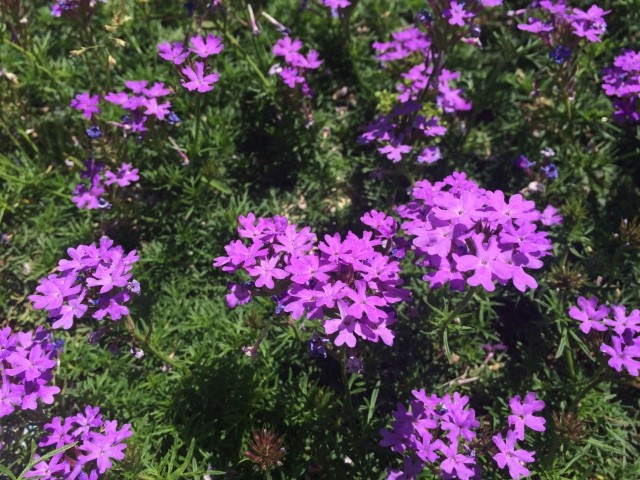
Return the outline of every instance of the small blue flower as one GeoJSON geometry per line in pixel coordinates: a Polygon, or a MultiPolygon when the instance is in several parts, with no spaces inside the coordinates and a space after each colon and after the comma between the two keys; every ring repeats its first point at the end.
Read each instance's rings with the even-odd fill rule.
{"type": "Polygon", "coordinates": [[[556,47],[549,53],[549,57],[553,60],[558,64],[562,64],[570,58],[572,51],[568,47],[561,45],[556,47]]]}
{"type": "Polygon", "coordinates": [[[65,343],[64,339],[57,339],[53,341],[53,346],[56,354],[59,354],[63,352],[65,343]]]}
{"type": "Polygon", "coordinates": [[[171,112],[168,116],[167,118],[167,122],[172,125],[173,125],[177,124],[181,122],[181,120],[175,113],[171,112]]]}
{"type": "Polygon", "coordinates": [[[89,138],[93,139],[97,139],[101,137],[102,133],[98,125],[93,125],[86,129],[86,133],[89,138]]]}
{"type": "Polygon", "coordinates": [[[429,24],[433,21],[433,17],[429,11],[425,8],[423,8],[417,13],[416,18],[420,23],[425,24],[429,24]]]}
{"type": "Polygon", "coordinates": [[[548,179],[554,179],[558,178],[559,172],[555,164],[553,163],[549,163],[549,164],[541,168],[541,171],[546,175],[548,179]]]}
{"type": "Polygon", "coordinates": [[[327,351],[324,345],[329,340],[321,337],[314,333],[313,338],[306,343],[309,349],[309,353],[311,357],[316,358],[327,358],[327,351]]]}

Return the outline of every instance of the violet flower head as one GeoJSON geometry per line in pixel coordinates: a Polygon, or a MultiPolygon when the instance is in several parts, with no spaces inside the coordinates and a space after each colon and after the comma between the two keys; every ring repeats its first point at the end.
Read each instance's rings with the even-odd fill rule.
{"type": "Polygon", "coordinates": [[[284,83],[291,89],[296,89],[298,85],[302,94],[307,97],[312,97],[312,92],[306,77],[308,71],[317,69],[322,65],[323,61],[319,59],[319,53],[315,50],[311,50],[305,55],[300,52],[305,44],[298,38],[293,39],[288,35],[283,38],[278,40],[274,45],[272,51],[275,57],[283,57],[285,64],[284,66],[277,64],[270,69],[270,74],[278,74],[284,83]]]}
{"type": "Polygon", "coordinates": [[[83,181],[76,186],[73,192],[72,201],[80,208],[90,209],[111,208],[105,197],[107,193],[112,197],[117,193],[113,191],[113,185],[116,184],[121,188],[129,186],[139,180],[138,169],[134,169],[131,164],[123,163],[115,173],[110,169],[101,164],[98,168],[92,168],[92,160],[85,162],[85,169],[81,175],[83,181]]]}
{"type": "Polygon", "coordinates": [[[205,58],[216,55],[223,51],[224,47],[222,42],[222,38],[214,36],[213,34],[208,34],[205,38],[198,36],[191,37],[189,50],[201,58],[205,58]]]}
{"type": "Polygon", "coordinates": [[[588,300],[582,296],[577,299],[578,306],[572,306],[569,311],[569,316],[572,318],[581,322],[580,329],[583,333],[587,334],[592,330],[604,332],[607,328],[602,321],[610,314],[610,309],[603,305],[598,305],[598,301],[596,297],[591,296],[588,300]]]}
{"type": "Polygon", "coordinates": [[[544,432],[546,420],[542,417],[534,416],[534,413],[540,412],[545,407],[545,402],[537,398],[536,392],[529,392],[525,397],[524,401],[521,401],[521,397],[517,395],[510,399],[509,403],[512,413],[508,418],[509,425],[512,427],[518,440],[524,440],[525,436],[525,426],[538,432],[544,432]]]}
{"type": "Polygon", "coordinates": [[[502,191],[491,192],[479,188],[477,184],[467,179],[465,174],[456,172],[435,185],[427,181],[420,181],[415,184],[410,202],[398,208],[398,214],[405,220],[401,227],[415,249],[416,264],[429,269],[422,279],[430,283],[432,289],[439,288],[448,283],[453,290],[464,290],[466,284],[475,287],[480,286],[489,291],[495,290],[495,281],[505,286],[510,280],[520,292],[537,287],[537,282],[526,270],[542,268],[541,258],[550,254],[551,243],[546,232],[539,231],[536,222],[541,222],[542,214],[535,209],[535,204],[518,194],[507,199],[502,191]]]}
{"type": "Polygon", "coordinates": [[[171,43],[167,42],[164,42],[157,45],[158,55],[163,59],[171,62],[175,64],[175,65],[179,65],[183,63],[189,55],[189,51],[185,50],[183,42],[175,42],[171,43]]]}
{"type": "Polygon", "coordinates": [[[103,237],[98,244],[82,245],[67,250],[70,259],[61,259],[56,272],[40,280],[40,284],[36,289],[37,293],[28,297],[35,308],[46,310],[54,328],[70,329],[76,321],[89,315],[98,320],[107,317],[114,321],[129,313],[127,305],[131,298],[129,286],[132,282],[132,266],[138,259],[135,251],[126,254],[121,246],[114,246],[110,239],[103,237]]]}
{"type": "Polygon", "coordinates": [[[182,73],[189,81],[182,80],[183,87],[190,91],[196,91],[200,93],[204,93],[213,90],[213,85],[218,81],[219,77],[217,72],[205,75],[205,64],[199,61],[195,63],[195,68],[189,67],[182,69],[182,73]]]}
{"type": "Polygon", "coordinates": [[[94,114],[100,113],[100,109],[98,108],[99,100],[100,96],[96,94],[92,96],[89,92],[83,92],[78,94],[71,100],[70,105],[73,108],[82,111],[83,115],[89,120],[91,120],[94,114]]]}
{"type": "Polygon", "coordinates": [[[53,371],[56,366],[59,352],[49,333],[40,326],[34,331],[13,333],[9,327],[0,330],[0,418],[13,413],[16,409],[25,410],[36,410],[38,406],[38,401],[45,404],[52,404],[55,396],[60,392],[60,388],[52,385],[53,371]]]}
{"type": "Polygon", "coordinates": [[[41,475],[46,474],[48,479],[57,480],[72,478],[95,480],[113,466],[113,460],[120,461],[124,459],[126,446],[125,440],[133,435],[130,423],[119,426],[116,420],[104,420],[98,407],[87,406],[84,413],[64,418],[58,417],[53,418],[51,422],[45,425],[46,435],[39,444],[40,448],[51,446],[54,450],[77,442],[76,448],[67,449],[64,453],[55,455],[47,461],[37,463],[31,471],[26,474],[24,478],[42,478],[41,475]]]}
{"type": "Polygon", "coordinates": [[[402,288],[399,264],[384,251],[392,246],[396,227],[395,220],[379,212],[373,211],[363,217],[364,221],[377,232],[365,231],[361,238],[350,232],[344,239],[339,235],[326,235],[320,243],[309,227],[299,228],[283,217],[257,218],[252,214],[239,217],[238,234],[248,241],[235,240],[225,247],[226,254],[215,259],[214,266],[230,273],[242,270],[252,278],[251,284],[232,283],[226,299],[230,308],[250,302],[253,291],[273,296],[277,314],[285,312],[296,320],[304,317],[322,320],[324,331],[336,346],[354,347],[360,341],[382,342],[388,345],[393,343],[394,334],[389,327],[396,322],[395,304],[408,299],[408,292],[402,288]]]}
{"type": "Polygon", "coordinates": [[[640,119],[640,113],[638,107],[638,97],[640,94],[640,52],[636,52],[631,50],[623,50],[614,60],[613,65],[602,72],[602,86],[606,95],[611,96],[614,104],[614,118],[621,123],[637,123],[640,119]]]}
{"type": "Polygon", "coordinates": [[[509,430],[506,435],[506,442],[501,434],[493,436],[493,442],[499,448],[499,453],[495,454],[493,458],[501,469],[508,468],[511,479],[518,480],[522,477],[529,476],[530,472],[525,465],[534,461],[534,452],[518,449],[516,445],[517,435],[513,430],[509,430]]]}

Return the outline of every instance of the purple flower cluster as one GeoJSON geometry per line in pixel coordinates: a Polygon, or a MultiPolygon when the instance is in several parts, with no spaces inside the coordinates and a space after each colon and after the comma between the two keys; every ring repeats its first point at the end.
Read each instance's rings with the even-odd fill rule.
{"type": "Polygon", "coordinates": [[[625,369],[632,376],[637,377],[640,373],[640,310],[635,309],[628,313],[624,305],[613,305],[609,307],[603,304],[598,304],[598,299],[593,296],[588,299],[580,296],[577,301],[577,306],[572,306],[569,311],[569,317],[581,322],[580,329],[584,334],[594,335],[603,341],[599,350],[609,357],[608,364],[619,373],[625,369]]]}
{"type": "Polygon", "coordinates": [[[136,133],[140,135],[149,130],[147,121],[153,117],[159,121],[166,120],[170,123],[176,123],[174,114],[171,110],[171,103],[163,98],[172,93],[171,89],[167,87],[161,82],[154,82],[152,86],[148,86],[148,80],[131,80],[125,82],[125,87],[130,91],[110,92],[104,96],[104,100],[123,109],[127,112],[116,125],[120,127],[127,133],[136,133]]]}
{"type": "MultiPolygon", "coordinates": [[[[110,92],[104,95],[104,100],[109,103],[121,107],[127,112],[118,123],[110,122],[124,130],[125,134],[136,133],[140,136],[148,130],[148,119],[153,118],[173,124],[179,122],[179,118],[171,110],[171,103],[163,98],[172,93],[171,89],[167,88],[162,82],[154,82],[152,86],[148,86],[149,81],[143,80],[125,81],[125,87],[130,91],[110,92]]],[[[71,101],[71,107],[81,111],[88,121],[101,112],[99,107],[100,95],[91,95],[88,91],[77,94],[71,101]]],[[[102,134],[98,126],[93,124],[87,131],[87,135],[93,139],[99,138],[102,134]]]]}
{"type": "Polygon", "coordinates": [[[53,375],[53,370],[57,364],[57,359],[60,347],[57,343],[52,341],[50,333],[41,327],[34,331],[12,333],[10,327],[0,329],[0,418],[9,415],[17,408],[24,410],[36,410],[38,400],[45,404],[53,404],[54,396],[60,392],[60,388],[50,385],[53,375]]]}
{"type": "Polygon", "coordinates": [[[536,34],[551,48],[550,58],[557,63],[561,64],[568,60],[576,49],[583,38],[590,42],[600,42],[607,26],[603,17],[609,13],[595,4],[585,11],[578,8],[568,6],[566,0],[535,0],[526,12],[537,9],[536,16],[528,16],[526,23],[519,24],[518,29],[536,34]]]}
{"type": "Polygon", "coordinates": [[[392,109],[390,113],[380,115],[367,127],[359,139],[361,143],[378,145],[378,151],[396,164],[416,148],[419,152],[416,160],[421,163],[434,163],[442,157],[438,146],[433,144],[436,137],[443,136],[447,130],[440,122],[439,118],[433,114],[428,118],[418,113],[423,110],[426,93],[434,92],[436,105],[445,113],[470,110],[472,106],[462,95],[462,91],[452,83],[460,77],[460,73],[441,69],[434,73],[432,44],[428,36],[413,26],[392,34],[393,41],[387,42],[375,42],[372,47],[378,52],[377,57],[383,63],[404,60],[411,65],[407,71],[401,74],[403,81],[397,85],[399,105],[392,109]],[[426,141],[430,145],[419,145],[420,141],[426,141]]]}
{"type": "Polygon", "coordinates": [[[181,42],[163,42],[157,46],[160,57],[164,60],[172,63],[182,77],[182,86],[188,90],[203,93],[213,90],[215,84],[219,79],[219,74],[211,70],[207,63],[208,59],[217,55],[225,49],[221,38],[211,34],[209,34],[205,37],[197,35],[190,38],[189,47],[185,49],[185,45],[181,42]],[[187,62],[186,66],[181,69],[177,66],[187,62]],[[197,59],[202,60],[194,60],[189,58],[191,53],[197,59]]]}
{"type": "MultiPolygon", "coordinates": [[[[418,137],[430,139],[442,136],[446,133],[447,128],[440,124],[440,119],[434,115],[428,118],[418,113],[422,108],[421,104],[411,101],[395,107],[389,114],[377,117],[375,121],[367,126],[365,132],[360,137],[360,142],[365,144],[378,143],[378,152],[385,155],[388,159],[395,163],[400,162],[405,155],[413,152],[412,140],[418,137]],[[413,117],[408,126],[405,121],[409,117],[413,117]]],[[[433,144],[424,148],[417,158],[419,163],[434,163],[442,157],[439,148],[433,144]]]]}
{"type": "Polygon", "coordinates": [[[66,418],[56,417],[52,419],[51,423],[45,424],[46,435],[39,443],[39,447],[50,447],[57,450],[73,444],[71,447],[47,460],[37,463],[31,471],[26,474],[24,478],[36,478],[49,480],[78,479],[97,480],[109,469],[113,466],[113,460],[119,461],[124,460],[126,445],[123,441],[133,435],[130,423],[119,426],[117,420],[104,420],[98,407],[86,406],[85,411],[66,418]]]}
{"type": "Polygon", "coordinates": [[[73,192],[72,201],[80,208],[91,209],[106,208],[110,208],[111,204],[103,197],[107,192],[107,190],[111,190],[110,194],[115,195],[113,186],[116,185],[121,188],[126,187],[139,180],[138,169],[134,169],[131,164],[126,163],[122,163],[119,168],[115,172],[101,163],[97,162],[93,159],[89,159],[85,164],[85,170],[81,173],[81,177],[84,181],[76,186],[73,192]]]}
{"type": "Polygon", "coordinates": [[[543,265],[541,258],[550,254],[552,247],[547,232],[537,230],[536,222],[542,221],[542,214],[535,207],[534,201],[525,200],[520,193],[507,198],[502,190],[490,191],[481,188],[463,173],[456,172],[441,181],[433,184],[425,180],[416,183],[411,194],[413,200],[397,209],[400,216],[406,220],[401,227],[411,239],[415,252],[416,264],[431,269],[423,278],[434,289],[449,283],[451,289],[463,291],[466,285],[481,286],[488,291],[495,291],[495,279],[503,286],[511,280],[517,289],[523,292],[528,288],[537,288],[537,281],[524,269],[540,269],[543,265]]]}
{"type": "Polygon", "coordinates": [[[71,329],[75,319],[80,319],[91,313],[92,318],[100,321],[107,317],[115,322],[130,312],[126,304],[131,300],[131,293],[139,293],[140,289],[139,283],[132,278],[132,266],[138,259],[135,249],[126,255],[122,247],[113,245],[113,241],[106,237],[102,237],[98,245],[81,245],[67,250],[70,259],[61,259],[58,264],[57,272],[41,279],[34,295],[28,296],[34,308],[40,310],[46,310],[53,328],[71,329]]]}
{"type": "MultiPolygon", "coordinates": [[[[409,480],[416,479],[427,465],[437,464],[443,478],[465,480],[479,478],[480,468],[477,462],[478,451],[474,449],[473,443],[477,435],[475,430],[480,426],[473,409],[468,406],[469,398],[456,392],[452,395],[447,394],[442,397],[432,394],[428,396],[424,389],[412,391],[413,397],[408,408],[399,403],[392,415],[394,419],[389,430],[383,428],[380,432],[382,439],[379,445],[389,447],[393,451],[404,455],[404,470],[390,470],[387,479],[392,480],[409,480]]],[[[525,426],[541,433],[545,428],[545,419],[532,415],[544,408],[544,403],[532,391],[522,403],[519,395],[514,397],[509,402],[512,414],[508,417],[509,427],[505,440],[500,432],[492,438],[499,451],[493,458],[500,468],[508,467],[511,478],[516,479],[531,472],[523,465],[534,461],[534,452],[517,449],[516,440],[525,440],[525,426]]]]}
{"type": "Polygon", "coordinates": [[[614,118],[620,122],[627,122],[636,123],[640,121],[640,113],[638,110],[638,98],[640,95],[640,51],[636,52],[631,50],[623,50],[614,60],[613,67],[605,69],[602,75],[603,85],[602,85],[606,95],[614,98],[614,118]]]}
{"type": "Polygon", "coordinates": [[[524,476],[529,476],[530,472],[524,464],[534,462],[534,451],[528,451],[517,448],[517,441],[525,441],[525,427],[538,432],[544,432],[546,420],[542,417],[535,416],[534,414],[541,411],[545,406],[545,402],[537,398],[537,394],[529,391],[523,402],[518,394],[509,400],[511,414],[508,418],[509,429],[504,439],[500,432],[492,438],[499,451],[493,458],[501,469],[508,468],[511,478],[517,480],[524,476]]]}
{"type": "Polygon", "coordinates": [[[319,53],[315,50],[310,50],[305,56],[300,52],[304,45],[300,39],[295,38],[293,39],[288,35],[274,43],[273,50],[274,56],[283,58],[285,65],[275,64],[270,70],[270,74],[278,74],[282,80],[289,88],[294,89],[299,85],[302,94],[308,97],[314,96],[308,83],[305,75],[308,71],[317,69],[322,65],[323,61],[319,59],[319,53]]]}
{"type": "Polygon", "coordinates": [[[376,58],[381,62],[388,62],[401,60],[409,57],[417,53],[421,59],[430,56],[430,50],[431,42],[428,36],[418,28],[414,26],[411,26],[402,30],[392,33],[392,40],[389,42],[374,42],[372,46],[377,53],[376,58]]]}
{"type": "Polygon", "coordinates": [[[238,234],[249,243],[236,239],[225,247],[227,255],[216,258],[213,265],[231,273],[241,269],[251,277],[250,282],[230,284],[227,302],[231,308],[248,303],[254,295],[270,295],[276,304],[275,313],[288,312],[295,320],[304,317],[322,320],[326,334],[331,335],[336,346],[355,347],[357,339],[375,342],[381,341],[388,345],[393,344],[394,334],[388,327],[397,321],[394,305],[409,298],[409,292],[401,288],[400,265],[389,256],[397,226],[394,219],[374,210],[361,218],[373,231],[364,231],[361,238],[350,231],[343,240],[339,234],[325,235],[320,243],[309,227],[299,228],[284,217],[256,218],[252,213],[239,218],[238,234]]]}
{"type": "Polygon", "coordinates": [[[51,15],[54,17],[60,17],[71,13],[77,10],[92,11],[96,7],[98,3],[106,3],[108,0],[55,0],[54,4],[50,8],[51,15]]]}

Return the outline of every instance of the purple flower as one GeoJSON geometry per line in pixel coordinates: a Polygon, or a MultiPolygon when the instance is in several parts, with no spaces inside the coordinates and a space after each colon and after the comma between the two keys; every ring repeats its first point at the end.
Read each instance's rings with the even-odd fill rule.
{"type": "Polygon", "coordinates": [[[71,107],[82,111],[83,115],[89,120],[96,114],[100,112],[98,106],[100,95],[95,95],[91,96],[89,92],[78,93],[71,101],[70,104],[71,107]]]}
{"type": "Polygon", "coordinates": [[[592,297],[587,300],[587,299],[581,296],[577,301],[578,306],[572,306],[568,312],[570,317],[581,322],[580,329],[583,333],[588,334],[592,329],[598,331],[606,331],[607,327],[601,322],[610,314],[610,309],[603,305],[598,305],[598,301],[596,297],[592,297]]]}
{"type": "Polygon", "coordinates": [[[493,441],[500,451],[493,458],[501,469],[508,467],[510,475],[512,479],[518,480],[523,476],[529,476],[530,472],[524,465],[534,461],[534,452],[518,449],[516,449],[516,432],[509,430],[506,436],[506,443],[501,434],[493,436],[493,441]]]}
{"type": "Polygon", "coordinates": [[[474,13],[464,10],[465,2],[458,2],[455,0],[451,0],[450,4],[450,8],[443,10],[443,17],[448,19],[448,23],[451,25],[456,25],[462,27],[465,25],[465,19],[474,17],[474,13]]]}
{"type": "Polygon", "coordinates": [[[545,406],[545,402],[537,398],[536,392],[529,392],[525,397],[524,402],[522,402],[520,396],[517,395],[510,399],[509,403],[512,413],[508,418],[509,425],[512,426],[518,440],[524,440],[525,436],[525,426],[539,432],[545,431],[545,426],[546,420],[542,417],[536,417],[533,414],[542,410],[545,406]]]}
{"type": "Polygon", "coordinates": [[[77,443],[77,447],[68,449],[62,454],[55,455],[47,462],[39,462],[24,478],[30,478],[45,474],[51,479],[64,478],[72,478],[92,480],[98,480],[98,475],[106,472],[113,464],[113,460],[120,460],[124,459],[125,440],[133,434],[129,424],[122,425],[119,429],[117,421],[104,420],[97,407],[86,406],[84,414],[80,413],[74,416],[64,418],[56,417],[52,419],[51,423],[45,425],[48,435],[39,443],[40,447],[52,446],[56,449],[62,448],[73,443],[77,443]]]}
{"type": "Polygon", "coordinates": [[[219,54],[224,48],[222,41],[222,38],[209,34],[204,39],[200,36],[191,37],[190,42],[191,46],[189,50],[202,58],[206,58],[210,56],[219,54]]]}
{"type": "Polygon", "coordinates": [[[559,45],[554,48],[549,54],[549,56],[554,62],[558,64],[562,64],[570,58],[572,53],[571,49],[563,45],[559,45]]]}
{"type": "Polygon", "coordinates": [[[32,410],[36,410],[38,400],[46,404],[51,404],[54,400],[54,396],[60,392],[60,388],[49,385],[53,377],[52,373],[57,364],[58,352],[51,338],[50,334],[40,327],[36,331],[12,333],[10,327],[0,329],[0,418],[9,415],[18,408],[32,410]]]}
{"type": "Polygon", "coordinates": [[[622,337],[614,336],[611,339],[612,345],[602,344],[600,348],[602,352],[611,357],[608,361],[608,365],[615,369],[618,372],[620,372],[625,368],[631,376],[637,377],[640,373],[640,341],[635,340],[635,343],[628,345],[623,341],[622,337]]]}
{"type": "Polygon", "coordinates": [[[196,90],[201,93],[204,93],[213,90],[213,85],[218,81],[219,77],[217,72],[206,75],[204,73],[205,64],[202,62],[195,62],[195,70],[191,67],[187,67],[182,70],[182,72],[189,80],[188,82],[182,81],[183,87],[190,91],[196,90]]]}
{"type": "MultiPolygon", "coordinates": [[[[226,255],[215,259],[214,265],[230,273],[240,269],[250,275],[258,288],[278,291],[276,313],[287,311],[295,320],[305,316],[310,319],[321,319],[326,333],[338,345],[355,346],[358,339],[375,342],[381,341],[388,345],[392,345],[394,334],[388,327],[397,321],[392,305],[408,298],[407,292],[401,288],[398,263],[377,249],[383,241],[391,243],[397,226],[392,218],[375,211],[362,218],[377,231],[377,235],[368,231],[359,237],[350,232],[344,240],[338,235],[325,235],[325,241],[317,244],[317,253],[310,253],[316,246],[317,239],[307,226],[301,229],[281,217],[257,218],[252,214],[240,218],[238,231],[241,237],[248,240],[247,246],[240,240],[233,241],[225,247],[226,255]]],[[[250,292],[241,284],[232,283],[226,300],[231,308],[251,301],[250,292]]]]}
{"type": "Polygon", "coordinates": [[[131,164],[122,163],[116,175],[110,170],[105,173],[105,185],[109,186],[115,183],[120,187],[125,187],[131,185],[139,180],[138,169],[133,169],[131,164]]]}
{"type": "Polygon", "coordinates": [[[52,327],[68,329],[72,327],[75,320],[83,318],[89,313],[96,319],[101,319],[108,315],[114,321],[129,313],[125,305],[130,299],[130,286],[137,282],[131,279],[132,266],[138,259],[135,251],[126,254],[120,246],[113,246],[113,242],[104,236],[98,245],[80,245],[76,248],[67,249],[70,259],[61,259],[58,265],[58,274],[53,274],[40,280],[40,285],[35,289],[43,295],[34,294],[29,297],[33,304],[34,308],[47,310],[52,323],[52,327]]]}
{"type": "Polygon", "coordinates": [[[101,137],[102,133],[98,125],[92,125],[92,126],[86,129],[85,131],[88,137],[92,139],[96,139],[101,137]]]}

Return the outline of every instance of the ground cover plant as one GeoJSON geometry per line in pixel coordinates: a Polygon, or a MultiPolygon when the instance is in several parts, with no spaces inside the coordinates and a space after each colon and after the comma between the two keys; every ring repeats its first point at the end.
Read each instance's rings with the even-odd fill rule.
{"type": "Polygon", "coordinates": [[[639,397],[640,347],[640,4],[634,0],[573,1],[447,0],[192,0],[184,2],[108,0],[0,0],[0,479],[463,479],[640,479],[639,397]]]}

